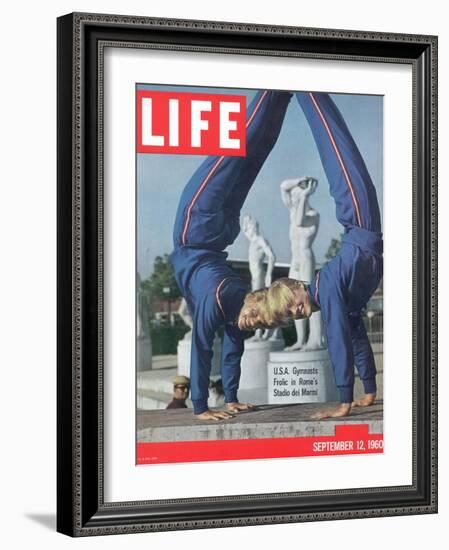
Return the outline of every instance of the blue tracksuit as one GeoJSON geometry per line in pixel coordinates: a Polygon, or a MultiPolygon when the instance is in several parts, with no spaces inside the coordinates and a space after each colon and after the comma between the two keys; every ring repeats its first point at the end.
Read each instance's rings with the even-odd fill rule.
{"type": "Polygon", "coordinates": [[[383,248],[380,213],[375,190],[363,160],[342,116],[327,93],[297,92],[296,96],[311,128],[330,187],[330,192],[336,202],[336,217],[345,228],[341,249],[337,256],[323,266],[310,285],[309,292],[312,301],[320,308],[326,329],[329,352],[342,402],[349,403],[353,400],[354,364],[357,368],[366,393],[375,393],[376,387],[374,357],[361,316],[362,310],[380,283],[383,270],[383,248]]]}
{"type": "Polygon", "coordinates": [[[193,319],[191,360],[191,394],[195,415],[207,410],[208,388],[211,365],[213,340],[218,327],[224,325],[221,373],[226,402],[236,402],[240,376],[240,361],[243,350],[243,334],[235,323],[246,295],[251,290],[226,263],[225,248],[232,244],[240,232],[239,214],[244,201],[264,162],[277,140],[288,104],[292,94],[288,92],[265,91],[258,92],[249,106],[246,127],[246,157],[208,157],[199,167],[187,184],[181,196],[174,225],[174,250],[170,257],[179,287],[186,300],[193,319]]]}

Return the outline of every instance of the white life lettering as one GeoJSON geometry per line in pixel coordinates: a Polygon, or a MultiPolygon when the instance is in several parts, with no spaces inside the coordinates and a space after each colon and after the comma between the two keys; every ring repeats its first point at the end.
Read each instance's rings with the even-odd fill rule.
{"type": "Polygon", "coordinates": [[[236,102],[220,102],[220,147],[228,149],[240,149],[240,139],[229,138],[230,132],[237,129],[237,121],[229,119],[230,113],[240,113],[240,104],[236,102]]]}
{"type": "Polygon", "coordinates": [[[212,105],[210,101],[203,101],[193,100],[191,103],[191,147],[201,147],[201,131],[209,129],[209,122],[201,118],[202,112],[210,112],[212,108],[212,105]]]}
{"type": "Polygon", "coordinates": [[[153,135],[152,120],[152,98],[142,98],[142,144],[145,146],[164,146],[164,136],[153,135]]]}

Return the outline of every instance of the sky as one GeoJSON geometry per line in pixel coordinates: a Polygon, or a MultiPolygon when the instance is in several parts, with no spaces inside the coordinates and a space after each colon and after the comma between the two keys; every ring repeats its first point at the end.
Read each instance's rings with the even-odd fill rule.
{"type": "MultiPolygon", "coordinates": [[[[280,184],[283,180],[304,176],[312,176],[318,180],[318,187],[309,200],[310,205],[320,213],[320,225],[313,247],[317,262],[322,264],[332,238],[338,238],[343,230],[335,217],[335,204],[329,193],[327,181],[312,134],[299,105],[294,97],[290,102],[278,140],[258,175],[247,198],[241,214],[250,214],[259,221],[260,231],[272,246],[277,262],[290,263],[289,214],[281,199],[280,184]]],[[[143,279],[151,274],[155,257],[172,251],[172,230],[179,198],[186,183],[205,157],[189,155],[137,154],[137,269],[143,279]]],[[[383,96],[343,94],[330,94],[341,112],[360,150],[377,191],[380,208],[383,213],[383,96]]],[[[246,95],[248,105],[255,94],[255,90],[195,87],[138,85],[138,89],[165,90],[246,95]]],[[[233,244],[227,249],[230,259],[248,259],[248,241],[241,233],[233,244]]]]}

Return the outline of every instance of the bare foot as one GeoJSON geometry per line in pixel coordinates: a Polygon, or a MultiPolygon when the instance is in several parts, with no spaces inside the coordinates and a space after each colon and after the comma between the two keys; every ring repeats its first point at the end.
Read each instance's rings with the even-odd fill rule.
{"type": "Polygon", "coordinates": [[[319,342],[309,342],[304,346],[303,345],[302,350],[305,351],[313,351],[323,349],[323,347],[321,343],[319,342]]]}
{"type": "Polygon", "coordinates": [[[304,344],[299,342],[296,342],[296,343],[290,346],[285,347],[284,350],[285,351],[295,351],[300,350],[303,348],[304,344]]]}
{"type": "Polygon", "coordinates": [[[315,413],[311,416],[312,419],[319,420],[326,418],[344,417],[349,415],[351,408],[351,403],[341,403],[338,407],[322,410],[315,413]]]}
{"type": "Polygon", "coordinates": [[[223,420],[228,420],[233,418],[233,415],[228,413],[228,412],[220,410],[215,411],[209,410],[207,410],[202,413],[193,416],[198,419],[201,420],[212,420],[216,421],[223,420]]]}
{"type": "Polygon", "coordinates": [[[367,407],[373,405],[376,397],[376,393],[367,393],[363,398],[353,401],[352,406],[353,407],[367,407]]]}
{"type": "Polygon", "coordinates": [[[255,406],[251,404],[247,403],[233,402],[229,402],[231,403],[226,403],[226,407],[228,411],[237,413],[241,411],[245,411],[254,410],[255,406]]]}

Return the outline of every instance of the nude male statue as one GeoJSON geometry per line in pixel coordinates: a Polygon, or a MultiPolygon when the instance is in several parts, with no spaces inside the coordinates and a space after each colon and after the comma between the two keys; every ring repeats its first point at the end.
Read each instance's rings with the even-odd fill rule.
{"type": "MultiPolygon", "coordinates": [[[[242,222],[242,230],[249,242],[249,249],[248,253],[249,261],[249,267],[251,275],[251,290],[254,291],[271,285],[272,279],[272,274],[276,258],[274,253],[269,243],[260,232],[258,223],[251,215],[244,215],[242,222]],[[266,258],[267,264],[266,270],[264,264],[266,258]]],[[[280,338],[281,333],[280,329],[266,329],[268,330],[257,329],[255,335],[248,340],[254,341],[280,338]]]]}
{"type": "MultiPolygon", "coordinates": [[[[289,278],[307,282],[311,282],[315,274],[316,261],[312,248],[319,227],[320,217],[318,212],[309,205],[309,198],[314,192],[318,183],[312,176],[285,180],[280,185],[282,199],[290,214],[290,227],[289,234],[291,245],[291,264],[289,272],[289,278]]],[[[297,340],[293,345],[286,348],[287,351],[301,350],[313,350],[325,347],[325,341],[322,328],[321,313],[318,311],[313,313],[311,317],[295,321],[297,340]],[[309,324],[309,334],[307,339],[307,324],[309,324]]]]}
{"type": "Polygon", "coordinates": [[[249,242],[249,265],[251,276],[251,287],[253,291],[261,288],[270,286],[272,279],[272,273],[275,261],[275,256],[271,247],[267,240],[260,234],[258,222],[251,215],[244,215],[242,222],[242,229],[249,242]],[[265,257],[267,260],[267,267],[265,271],[264,264],[265,257]]]}

